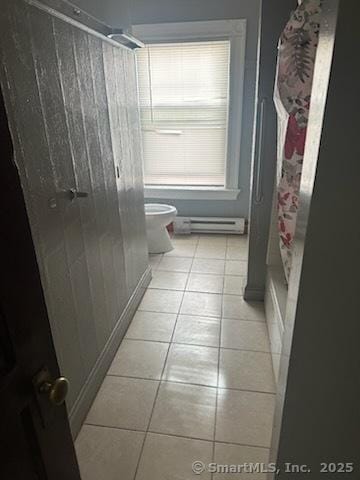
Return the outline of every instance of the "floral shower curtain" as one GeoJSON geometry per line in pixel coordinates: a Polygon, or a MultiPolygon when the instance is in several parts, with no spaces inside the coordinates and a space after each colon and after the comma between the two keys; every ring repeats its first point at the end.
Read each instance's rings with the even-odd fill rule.
{"type": "Polygon", "coordinates": [[[318,42],[321,7],[321,0],[303,0],[291,16],[280,38],[279,45],[277,73],[274,96],[274,100],[278,116],[277,204],[278,212],[278,224],[280,239],[280,249],[287,280],[291,271],[293,239],[295,231],[299,199],[299,192],[311,94],[314,66],[318,42]]]}

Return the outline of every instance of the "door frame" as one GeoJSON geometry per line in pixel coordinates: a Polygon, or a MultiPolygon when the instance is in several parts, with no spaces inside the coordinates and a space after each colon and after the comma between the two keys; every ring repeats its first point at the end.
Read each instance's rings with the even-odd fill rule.
{"type": "MultiPolygon", "coordinates": [[[[358,218],[360,165],[359,122],[356,106],[359,97],[360,71],[359,57],[355,54],[360,46],[357,23],[360,12],[360,6],[356,0],[325,0],[323,4],[319,43],[315,65],[311,103],[303,165],[298,216],[294,241],[293,265],[289,281],[289,292],[285,323],[284,341],[280,363],[280,376],[276,402],[276,411],[270,458],[281,468],[286,462],[311,468],[311,472],[303,471],[295,475],[299,479],[319,479],[321,465],[326,478],[359,478],[358,430],[360,423],[359,399],[360,395],[360,351],[359,347],[360,329],[359,315],[360,225],[358,218]],[[346,470],[342,473],[340,464],[354,464],[354,471],[346,470]],[[329,470],[329,464],[335,465],[336,470],[329,470]]],[[[269,474],[269,479],[293,479],[295,474],[282,469],[278,475],[269,474]]]]}
{"type": "Polygon", "coordinates": [[[279,38],[294,5],[288,0],[278,0],[274,2],[263,0],[260,11],[259,24],[256,106],[253,143],[253,154],[251,171],[248,246],[249,244],[247,282],[244,294],[245,300],[264,301],[267,265],[266,261],[273,199],[274,183],[276,164],[277,118],[273,98],[276,70],[276,55],[279,38]]]}

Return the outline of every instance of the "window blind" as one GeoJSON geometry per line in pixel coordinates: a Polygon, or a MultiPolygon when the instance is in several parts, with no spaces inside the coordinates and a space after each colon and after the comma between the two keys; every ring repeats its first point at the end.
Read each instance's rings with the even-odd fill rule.
{"type": "Polygon", "coordinates": [[[224,186],[225,182],[229,93],[230,41],[212,41],[210,42],[194,42],[163,44],[151,44],[137,51],[139,93],[143,141],[145,184],[150,185],[224,186]]]}

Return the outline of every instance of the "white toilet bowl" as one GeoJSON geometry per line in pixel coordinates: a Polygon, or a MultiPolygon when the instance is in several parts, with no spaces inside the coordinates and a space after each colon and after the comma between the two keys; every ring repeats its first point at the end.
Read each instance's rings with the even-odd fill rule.
{"type": "Polygon", "coordinates": [[[172,206],[164,204],[145,204],[146,223],[148,247],[149,253],[154,254],[170,252],[173,248],[166,226],[173,222],[177,214],[176,208],[172,206]]]}

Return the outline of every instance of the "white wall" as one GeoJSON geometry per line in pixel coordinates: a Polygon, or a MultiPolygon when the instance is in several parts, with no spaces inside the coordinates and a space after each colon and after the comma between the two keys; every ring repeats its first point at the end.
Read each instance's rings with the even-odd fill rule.
{"type": "Polygon", "coordinates": [[[116,27],[123,27],[129,24],[140,24],[170,22],[176,22],[247,18],[247,38],[242,132],[238,132],[242,139],[241,148],[241,160],[239,178],[239,186],[241,190],[238,201],[183,201],[161,200],[162,204],[167,201],[177,206],[180,215],[248,216],[250,181],[250,173],[255,91],[258,24],[260,0],[101,0],[74,0],[80,7],[109,24],[116,27]]]}

